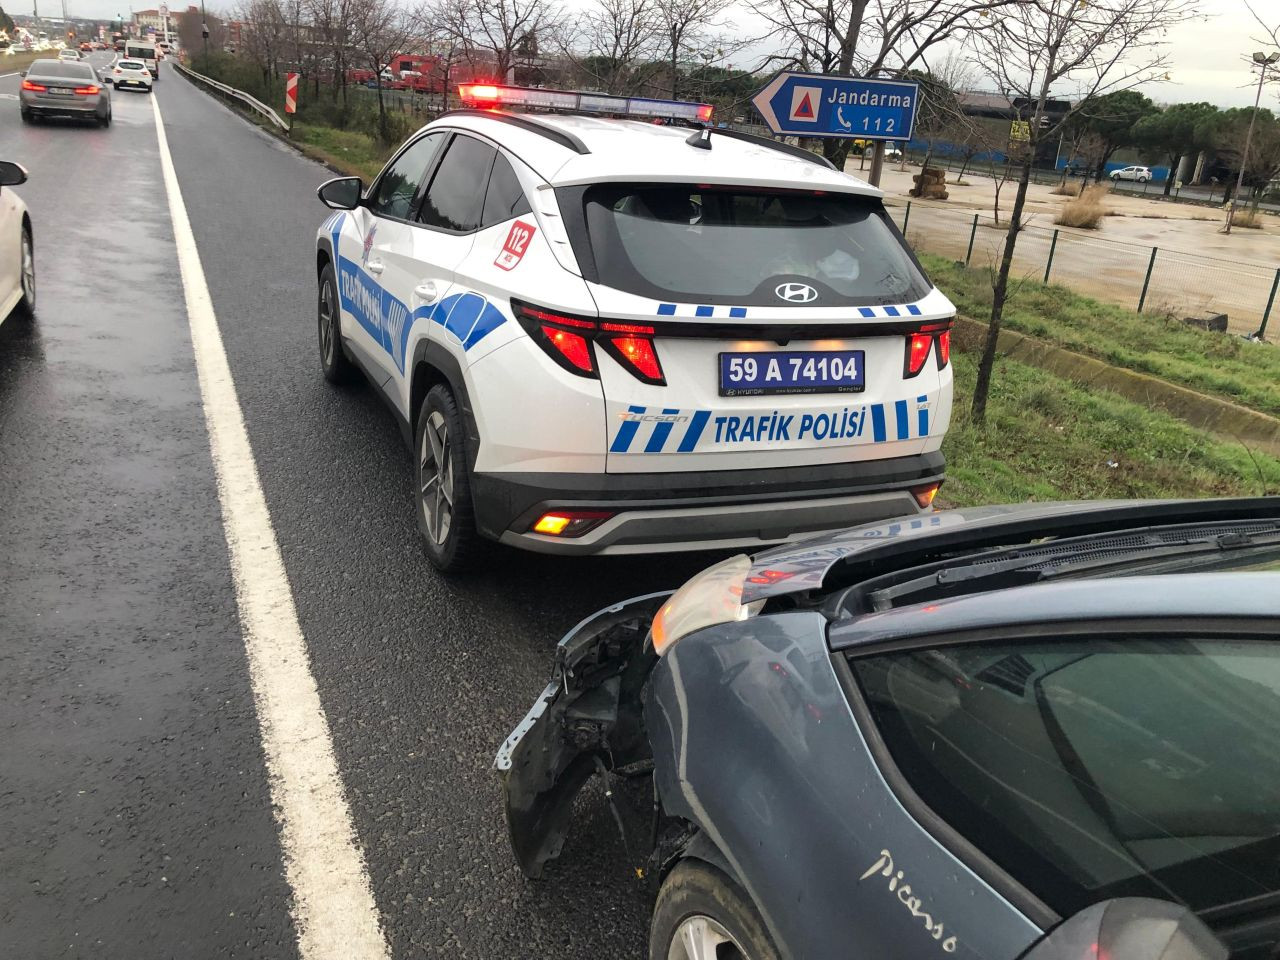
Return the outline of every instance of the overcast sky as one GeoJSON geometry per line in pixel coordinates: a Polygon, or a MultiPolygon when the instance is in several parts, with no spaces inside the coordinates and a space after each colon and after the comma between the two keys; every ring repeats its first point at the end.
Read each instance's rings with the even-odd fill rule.
{"type": "MultiPolygon", "coordinates": [[[[1251,39],[1261,32],[1242,0],[1200,0],[1207,20],[1188,20],[1171,28],[1168,38],[1171,81],[1144,88],[1145,93],[1158,103],[1205,100],[1223,107],[1252,105],[1254,88],[1247,65],[1241,59],[1260,47],[1251,39]]],[[[113,18],[118,12],[128,18],[130,7],[115,0],[67,0],[72,16],[113,18]]],[[[1280,0],[1255,0],[1254,8],[1280,23],[1280,0]]],[[[1264,105],[1280,110],[1280,83],[1264,92],[1264,105]]],[[[11,12],[31,13],[31,0],[0,0],[11,12]]],[[[38,0],[48,14],[60,10],[61,0],[38,0]]],[[[188,0],[171,0],[171,9],[184,10],[188,0]]],[[[206,0],[210,9],[227,7],[223,0],[206,0]]],[[[135,0],[134,5],[140,9],[157,5],[146,0],[135,0]]],[[[756,65],[743,58],[733,66],[747,69],[756,65]]],[[[569,6],[584,6],[590,0],[568,0],[569,6]]]]}

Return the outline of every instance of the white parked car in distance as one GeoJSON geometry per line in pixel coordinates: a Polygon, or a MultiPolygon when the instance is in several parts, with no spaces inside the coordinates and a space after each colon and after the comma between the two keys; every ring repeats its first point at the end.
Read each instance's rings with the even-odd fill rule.
{"type": "Polygon", "coordinates": [[[1142,183],[1146,183],[1152,179],[1152,173],[1149,167],[1138,165],[1131,165],[1120,169],[1112,171],[1109,176],[1114,181],[1134,181],[1142,183]]]}
{"type": "Polygon", "coordinates": [[[0,160],[0,324],[14,312],[30,318],[34,311],[36,293],[33,237],[30,217],[24,202],[11,188],[26,182],[27,172],[20,164],[0,160]]]}

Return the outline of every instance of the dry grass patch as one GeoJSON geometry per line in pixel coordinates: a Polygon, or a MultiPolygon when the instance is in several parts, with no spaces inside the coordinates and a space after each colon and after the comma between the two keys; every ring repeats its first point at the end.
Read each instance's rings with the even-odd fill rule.
{"type": "Polygon", "coordinates": [[[1246,212],[1239,212],[1232,218],[1232,226],[1251,229],[1261,229],[1263,224],[1259,215],[1251,210],[1246,212]]]}
{"type": "Polygon", "coordinates": [[[1097,229],[1103,218],[1111,213],[1102,203],[1110,191],[1110,184],[1094,184],[1085,188],[1080,195],[1064,204],[1055,220],[1055,224],[1088,229],[1097,229]]]}
{"type": "Polygon", "coordinates": [[[1050,191],[1052,195],[1076,197],[1080,196],[1081,184],[1068,182],[1063,181],[1057,185],[1050,191]]]}

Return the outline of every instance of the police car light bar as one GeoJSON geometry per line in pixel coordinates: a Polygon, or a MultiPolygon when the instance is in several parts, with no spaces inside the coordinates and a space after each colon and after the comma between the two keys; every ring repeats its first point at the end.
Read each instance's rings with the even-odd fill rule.
{"type": "Polygon", "coordinates": [[[602,94],[489,84],[469,83],[458,85],[459,96],[465,104],[483,108],[512,106],[558,110],[581,113],[598,113],[636,117],[680,119],[695,122],[708,123],[711,119],[713,108],[711,104],[646,98],[626,98],[602,94]]]}

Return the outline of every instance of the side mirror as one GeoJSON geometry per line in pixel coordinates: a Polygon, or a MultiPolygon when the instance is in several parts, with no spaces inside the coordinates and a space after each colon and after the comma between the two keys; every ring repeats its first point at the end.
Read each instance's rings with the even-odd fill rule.
{"type": "Polygon", "coordinates": [[[15,186],[26,182],[28,175],[26,170],[19,164],[8,161],[0,161],[0,186],[15,186]]]}
{"type": "Polygon", "coordinates": [[[363,190],[363,183],[359,177],[343,177],[330,180],[319,186],[317,190],[317,196],[325,205],[333,209],[344,210],[352,210],[360,206],[363,190]]]}
{"type": "Polygon", "coordinates": [[[1173,903],[1145,898],[1117,898],[1092,905],[1065,920],[1024,953],[1022,960],[1074,960],[1103,957],[1113,960],[1227,960],[1228,949],[1190,909],[1173,903]]]}

